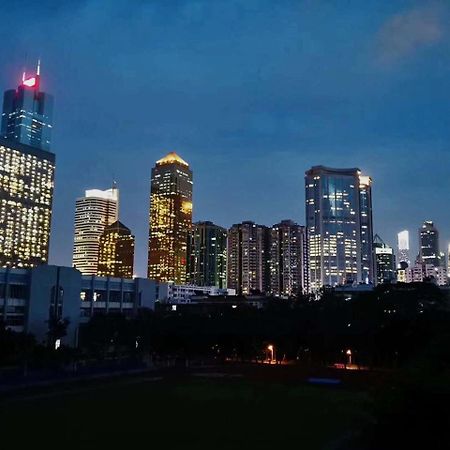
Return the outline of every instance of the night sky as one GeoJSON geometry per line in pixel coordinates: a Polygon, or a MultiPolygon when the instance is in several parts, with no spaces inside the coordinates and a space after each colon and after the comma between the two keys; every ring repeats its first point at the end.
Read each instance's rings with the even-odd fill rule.
{"type": "Polygon", "coordinates": [[[321,164],[336,167],[359,167],[373,178],[375,231],[389,244],[395,244],[395,233],[407,227],[416,241],[417,229],[423,220],[434,220],[441,233],[441,246],[444,251],[450,238],[450,2],[386,0],[284,1],[221,0],[175,1],[85,1],[17,1],[0,3],[0,90],[17,87],[24,66],[32,70],[38,57],[42,58],[42,87],[55,96],[54,126],[52,150],[58,155],[50,263],[71,265],[74,201],[88,188],[107,189],[116,178],[121,194],[121,219],[137,236],[136,273],[146,275],[150,170],[156,160],[174,150],[190,163],[194,176],[194,220],[211,220],[226,227],[246,219],[270,225],[288,217],[304,224],[304,172],[313,165],[321,164]]]}

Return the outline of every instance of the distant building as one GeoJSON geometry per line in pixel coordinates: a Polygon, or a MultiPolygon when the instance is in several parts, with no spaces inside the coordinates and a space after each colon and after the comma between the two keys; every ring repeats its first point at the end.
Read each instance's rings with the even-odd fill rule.
{"type": "Polygon", "coordinates": [[[55,155],[49,152],[15,142],[11,139],[0,139],[0,267],[34,267],[48,262],[54,185],[55,155]]]}
{"type": "Polygon", "coordinates": [[[162,303],[180,304],[193,303],[197,298],[216,297],[222,296],[227,297],[232,297],[236,296],[235,290],[226,288],[221,288],[214,286],[175,285],[171,283],[159,283],[158,300],[162,303]]]}
{"type": "Polygon", "coordinates": [[[419,261],[425,264],[430,264],[436,267],[440,266],[442,264],[441,257],[439,249],[439,235],[438,231],[434,225],[432,221],[425,221],[422,226],[419,230],[419,242],[420,246],[419,253],[419,261]]]}
{"type": "Polygon", "coordinates": [[[188,283],[198,286],[215,286],[219,288],[226,288],[227,278],[227,274],[226,270],[227,264],[227,230],[208,221],[194,223],[189,238],[188,252],[189,256],[188,261],[188,283]]]}
{"type": "Polygon", "coordinates": [[[298,295],[309,292],[309,283],[307,241],[307,237],[306,228],[297,224],[291,220],[285,220],[271,227],[270,234],[270,291],[273,295],[286,297],[298,295]]]}
{"type": "Polygon", "coordinates": [[[234,290],[239,294],[249,294],[253,292],[268,292],[270,288],[270,235],[269,230],[266,226],[258,225],[250,221],[235,224],[228,230],[228,248],[227,252],[228,262],[228,278],[227,287],[234,290]]]}
{"type": "Polygon", "coordinates": [[[73,258],[73,267],[76,267],[83,275],[96,275],[98,271],[98,266],[100,239],[106,227],[117,221],[118,217],[119,203],[119,192],[115,184],[112,188],[104,191],[96,189],[87,190],[84,197],[76,199],[75,214],[73,258]]]}
{"type": "Polygon", "coordinates": [[[396,270],[394,250],[386,244],[384,242],[378,235],[375,235],[373,243],[375,256],[376,278],[376,284],[389,283],[396,279],[396,270]]]}
{"type": "Polygon", "coordinates": [[[188,164],[175,153],[171,152],[161,159],[157,161],[155,166],[152,170],[150,208],[148,271],[148,278],[163,282],[174,282],[178,284],[185,284],[187,279],[187,244],[192,225],[192,200],[193,176],[188,164]]]}
{"type": "Polygon", "coordinates": [[[410,266],[411,262],[410,257],[410,247],[409,230],[403,230],[397,234],[398,240],[398,246],[397,259],[399,267],[403,264],[406,267],[410,266]]]}
{"type": "Polygon", "coordinates": [[[1,125],[1,136],[7,139],[17,143],[48,151],[50,149],[52,124],[53,102],[53,97],[46,93],[40,91],[41,76],[40,75],[40,66],[38,62],[36,74],[27,77],[24,72],[21,85],[16,89],[8,90],[4,93],[2,118],[1,125]]]}
{"type": "Polygon", "coordinates": [[[132,278],[134,271],[134,258],[135,238],[131,233],[130,229],[117,220],[112,224],[107,226],[100,238],[97,276],[109,276],[121,278],[132,278]]]}
{"type": "Polygon", "coordinates": [[[430,281],[434,281],[438,286],[443,286],[448,284],[448,278],[446,269],[442,266],[435,266],[431,264],[421,263],[417,263],[413,266],[409,267],[405,269],[399,269],[397,272],[397,278],[399,282],[410,283],[417,282],[430,281]]]}
{"type": "Polygon", "coordinates": [[[358,168],[344,169],[334,169],[321,166],[316,166],[306,172],[305,180],[306,200],[306,219],[308,231],[309,249],[309,264],[311,289],[316,290],[325,285],[334,286],[349,283],[374,283],[374,263],[372,242],[373,240],[371,178],[362,174],[358,168]]]}

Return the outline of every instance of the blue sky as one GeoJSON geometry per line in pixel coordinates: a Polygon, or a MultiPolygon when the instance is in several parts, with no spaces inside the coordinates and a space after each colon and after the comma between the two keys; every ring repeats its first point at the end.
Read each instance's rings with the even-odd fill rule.
{"type": "Polygon", "coordinates": [[[212,220],[224,226],[247,219],[270,225],[288,217],[304,223],[304,172],[313,165],[321,164],[338,167],[359,167],[373,177],[375,231],[393,245],[396,233],[407,227],[416,241],[417,228],[424,219],[434,220],[441,233],[443,250],[450,240],[450,209],[446,204],[450,190],[450,3],[446,1],[359,0],[305,1],[202,0],[37,2],[19,0],[0,4],[2,23],[13,25],[0,27],[0,90],[17,86],[24,66],[32,70],[35,60],[41,56],[43,88],[55,96],[53,150],[58,157],[51,251],[51,263],[71,265],[74,201],[87,188],[108,188],[115,177],[121,190],[121,219],[137,236],[136,272],[145,275],[147,244],[150,170],[156,160],[173,149],[189,162],[194,172],[194,220],[212,220]]]}

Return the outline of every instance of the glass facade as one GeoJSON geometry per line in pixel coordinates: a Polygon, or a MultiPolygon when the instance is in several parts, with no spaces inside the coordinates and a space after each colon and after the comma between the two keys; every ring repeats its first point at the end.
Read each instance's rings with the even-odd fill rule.
{"type": "Polygon", "coordinates": [[[208,221],[193,223],[192,232],[189,240],[188,283],[198,286],[215,286],[221,288],[227,288],[227,282],[226,268],[227,260],[227,230],[208,221]]]}
{"type": "Polygon", "coordinates": [[[374,268],[372,242],[373,238],[372,215],[371,178],[361,175],[359,169],[333,169],[321,166],[316,166],[306,172],[305,180],[306,202],[306,217],[308,230],[310,282],[313,290],[319,289],[325,285],[335,286],[341,284],[357,282],[372,283],[374,276],[374,268]]]}
{"type": "Polygon", "coordinates": [[[173,151],[157,162],[151,173],[151,188],[149,222],[149,245],[148,268],[148,278],[164,282],[173,282],[177,284],[185,284],[187,279],[187,261],[188,257],[187,244],[192,225],[192,200],[193,176],[188,164],[173,151]]]}
{"type": "Polygon", "coordinates": [[[72,266],[76,268],[84,275],[97,275],[98,269],[100,238],[107,227],[118,220],[118,214],[119,192],[115,185],[111,189],[103,191],[98,189],[86,190],[85,196],[77,199],[75,209],[74,240],[72,266]]]}
{"type": "Polygon", "coordinates": [[[98,267],[97,276],[108,276],[120,278],[132,278],[134,267],[134,256],[135,238],[131,233],[130,229],[124,226],[121,222],[117,221],[107,227],[100,238],[98,267]]]}
{"type": "Polygon", "coordinates": [[[53,97],[46,93],[40,91],[40,82],[39,65],[38,67],[37,74],[27,78],[24,73],[21,85],[15,90],[8,90],[4,93],[2,118],[1,127],[1,135],[5,138],[40,149],[49,150],[51,142],[52,117],[53,111],[53,97]]]}
{"type": "Polygon", "coordinates": [[[376,277],[375,284],[390,283],[396,279],[396,271],[395,256],[393,248],[389,247],[378,235],[375,235],[373,242],[374,251],[375,257],[376,277]]]}
{"type": "Polygon", "coordinates": [[[0,266],[5,267],[32,267],[47,263],[48,258],[54,184],[55,158],[54,154],[14,142],[10,140],[0,138],[0,266]]]}

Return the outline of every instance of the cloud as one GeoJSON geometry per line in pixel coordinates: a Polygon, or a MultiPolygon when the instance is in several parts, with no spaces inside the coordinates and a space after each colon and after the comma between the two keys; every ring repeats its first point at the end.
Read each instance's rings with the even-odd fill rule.
{"type": "Polygon", "coordinates": [[[388,19],[382,26],[377,36],[377,58],[378,62],[384,65],[391,65],[400,63],[412,57],[420,50],[438,43],[444,38],[444,22],[447,12],[442,5],[435,3],[433,5],[411,9],[395,15],[388,19]]]}

